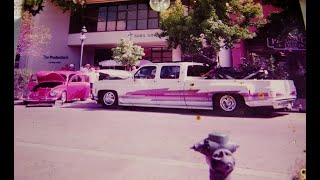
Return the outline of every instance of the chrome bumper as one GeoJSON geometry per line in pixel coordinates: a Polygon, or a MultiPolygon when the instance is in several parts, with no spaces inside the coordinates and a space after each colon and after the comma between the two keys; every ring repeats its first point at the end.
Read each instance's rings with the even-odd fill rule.
{"type": "Polygon", "coordinates": [[[54,102],[59,99],[57,98],[40,98],[36,99],[26,98],[22,98],[23,101],[34,103],[44,103],[49,102],[47,103],[52,102],[54,102]]]}
{"type": "Polygon", "coordinates": [[[278,109],[285,108],[292,109],[294,101],[296,100],[294,99],[284,99],[286,100],[282,100],[274,101],[272,104],[272,105],[274,109],[278,109]]]}

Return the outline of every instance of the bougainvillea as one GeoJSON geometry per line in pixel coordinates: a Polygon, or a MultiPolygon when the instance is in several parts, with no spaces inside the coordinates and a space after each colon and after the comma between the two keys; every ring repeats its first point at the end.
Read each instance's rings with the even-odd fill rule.
{"type": "Polygon", "coordinates": [[[20,30],[17,48],[17,53],[21,56],[40,56],[43,52],[45,46],[49,43],[51,39],[51,35],[50,30],[49,28],[43,25],[36,24],[32,19],[32,15],[28,12],[24,12],[22,15],[20,30]]]}

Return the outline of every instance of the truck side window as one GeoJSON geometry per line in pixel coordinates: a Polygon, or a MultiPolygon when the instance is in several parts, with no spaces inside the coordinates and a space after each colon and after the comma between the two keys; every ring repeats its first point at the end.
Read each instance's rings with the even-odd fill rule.
{"type": "Polygon", "coordinates": [[[196,77],[201,77],[201,76],[211,70],[210,69],[210,68],[206,66],[198,65],[190,65],[192,66],[188,66],[187,72],[187,76],[196,77]]]}
{"type": "Polygon", "coordinates": [[[180,71],[180,66],[164,66],[161,68],[160,77],[162,79],[179,79],[180,71]]]}
{"type": "Polygon", "coordinates": [[[155,78],[156,70],[156,66],[148,66],[140,68],[138,72],[135,74],[134,78],[137,79],[153,79],[155,78]]]}

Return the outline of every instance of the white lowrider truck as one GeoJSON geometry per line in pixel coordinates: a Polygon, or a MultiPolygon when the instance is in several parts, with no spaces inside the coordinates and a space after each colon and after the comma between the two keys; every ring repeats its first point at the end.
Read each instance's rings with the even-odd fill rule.
{"type": "Polygon", "coordinates": [[[93,84],[93,99],[100,103],[106,108],[113,108],[117,106],[141,106],[154,107],[177,108],[202,109],[212,109],[227,112],[235,112],[247,106],[252,107],[257,107],[268,106],[277,109],[290,107],[296,98],[296,89],[292,80],[264,80],[224,79],[207,79],[201,75],[205,66],[201,63],[185,62],[180,62],[176,63],[154,63],[145,65],[139,68],[131,77],[115,80],[102,80],[93,84]]]}

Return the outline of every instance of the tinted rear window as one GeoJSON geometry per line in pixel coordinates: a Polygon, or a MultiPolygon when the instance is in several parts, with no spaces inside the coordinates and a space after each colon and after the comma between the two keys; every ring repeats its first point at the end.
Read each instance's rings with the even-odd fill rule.
{"type": "Polygon", "coordinates": [[[200,77],[204,74],[208,72],[211,69],[207,66],[197,65],[191,65],[189,66],[188,67],[187,72],[187,76],[196,77],[200,77]]]}

